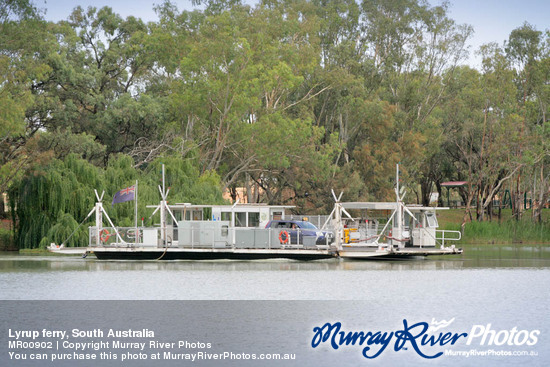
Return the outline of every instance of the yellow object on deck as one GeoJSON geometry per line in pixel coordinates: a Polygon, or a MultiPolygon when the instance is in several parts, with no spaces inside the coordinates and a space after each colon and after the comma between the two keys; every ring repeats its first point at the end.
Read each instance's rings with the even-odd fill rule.
{"type": "Polygon", "coordinates": [[[345,228],[344,231],[344,243],[350,243],[350,232],[356,232],[357,230],[357,228],[345,228]]]}

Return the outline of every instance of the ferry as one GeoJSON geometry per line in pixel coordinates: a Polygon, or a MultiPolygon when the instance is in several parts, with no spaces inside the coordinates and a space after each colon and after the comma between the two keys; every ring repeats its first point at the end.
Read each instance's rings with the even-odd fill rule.
{"type": "Polygon", "coordinates": [[[463,250],[453,246],[445,246],[445,242],[460,240],[460,231],[438,231],[436,212],[445,208],[424,207],[404,204],[397,185],[395,202],[341,202],[332,191],[335,201],[334,209],[322,224],[313,225],[308,218],[292,216],[288,213],[294,206],[255,204],[212,205],[194,205],[190,203],[168,204],[166,200],[169,191],[165,190],[164,184],[158,188],[162,198],[158,206],[147,206],[160,216],[160,222],[157,226],[147,227],[137,225],[130,227],[115,227],[102,204],[104,193],[100,196],[96,191],[96,204],[88,216],[95,214],[95,226],[89,227],[89,242],[86,248],[73,248],[51,244],[49,251],[60,253],[80,252],[85,256],[92,253],[100,260],[215,260],[219,259],[244,260],[278,259],[317,260],[337,258],[354,260],[397,259],[438,255],[452,255],[461,254],[463,250]],[[103,227],[104,221],[110,225],[103,227]]]}

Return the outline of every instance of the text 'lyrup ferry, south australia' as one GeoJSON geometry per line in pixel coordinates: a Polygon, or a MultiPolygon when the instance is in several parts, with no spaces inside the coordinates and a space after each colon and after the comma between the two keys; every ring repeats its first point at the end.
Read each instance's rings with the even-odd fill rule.
{"type": "Polygon", "coordinates": [[[395,202],[340,202],[340,198],[332,193],[336,203],[332,212],[329,216],[295,216],[288,213],[294,206],[273,206],[260,204],[208,205],[194,205],[189,203],[167,204],[166,198],[168,194],[163,185],[159,190],[162,197],[159,205],[148,207],[154,210],[153,215],[160,214],[160,224],[152,227],[137,226],[131,227],[118,227],[113,224],[102,204],[103,195],[96,194],[97,202],[88,217],[95,213],[95,226],[89,227],[89,245],[84,248],[67,248],[63,245],[50,245],[50,251],[64,253],[79,251],[86,254],[93,253],[99,260],[198,260],[231,259],[239,260],[276,259],[312,260],[336,258],[351,259],[386,259],[407,258],[420,256],[461,254],[462,250],[453,246],[446,247],[444,242],[460,240],[460,232],[438,230],[436,211],[447,209],[403,204],[398,186],[395,202]]]}

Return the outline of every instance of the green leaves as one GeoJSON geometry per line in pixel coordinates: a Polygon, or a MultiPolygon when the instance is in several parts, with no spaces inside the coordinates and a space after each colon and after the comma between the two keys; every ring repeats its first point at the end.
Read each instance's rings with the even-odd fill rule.
{"type": "MultiPolygon", "coordinates": [[[[96,200],[94,190],[100,194],[105,189],[104,205],[115,224],[121,226],[131,226],[134,222],[134,202],[110,206],[110,202],[115,192],[132,185],[138,180],[138,202],[140,216],[147,217],[153,212],[145,206],[160,201],[158,186],[161,176],[161,166],[165,163],[167,184],[171,189],[169,198],[170,202],[189,202],[207,204],[219,204],[224,202],[222,198],[220,178],[215,172],[199,173],[196,160],[191,155],[185,159],[167,156],[153,162],[145,172],[139,171],[133,167],[133,160],[125,155],[120,155],[111,160],[106,170],[102,170],[71,153],[62,161],[55,159],[45,166],[35,170],[13,186],[9,193],[12,206],[19,220],[14,240],[19,248],[45,247],[52,242],[59,244],[66,239],[91,210],[96,200]]],[[[87,245],[87,227],[94,224],[91,217],[70,241],[69,245],[87,245]]]]}
{"type": "MultiPolygon", "coordinates": [[[[471,179],[472,189],[489,193],[518,166],[534,165],[545,186],[548,149],[545,129],[550,107],[548,36],[526,24],[512,32],[506,45],[491,44],[481,47],[483,62],[480,70],[459,66],[465,55],[465,42],[473,30],[450,19],[447,2],[438,7],[421,0],[364,1],[342,0],[263,1],[249,7],[240,1],[200,1],[205,10],[180,11],[170,1],[155,7],[160,20],[148,23],[131,16],[125,19],[108,8],[75,8],[66,22],[44,23],[30,3],[20,0],[0,3],[0,153],[0,190],[12,185],[15,197],[49,197],[40,207],[21,211],[21,229],[32,210],[38,210],[36,228],[53,227],[58,219],[70,224],[60,211],[78,221],[82,212],[72,212],[71,205],[86,206],[62,197],[61,192],[70,191],[89,196],[91,186],[70,173],[87,165],[100,169],[92,184],[111,193],[140,179],[143,183],[143,201],[156,202],[159,163],[165,161],[176,201],[221,201],[220,188],[249,187],[250,200],[286,204],[328,212],[330,188],[343,189],[349,199],[393,199],[394,167],[400,161],[414,198],[426,205],[433,186],[443,180],[471,179]],[[74,186],[61,187],[60,179],[74,186]],[[22,183],[29,183],[32,193],[22,183]]],[[[20,234],[19,243],[39,243],[45,232],[29,230],[20,234]]],[[[131,221],[132,209],[122,205],[113,208],[113,217],[125,222],[131,221]]]]}

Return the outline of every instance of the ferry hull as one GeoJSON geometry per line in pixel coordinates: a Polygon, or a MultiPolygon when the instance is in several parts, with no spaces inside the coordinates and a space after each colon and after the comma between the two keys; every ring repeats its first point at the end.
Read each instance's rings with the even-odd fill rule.
{"type": "Polygon", "coordinates": [[[222,259],[233,260],[252,260],[275,259],[287,259],[307,261],[334,258],[336,254],[328,250],[305,250],[295,249],[291,250],[269,249],[194,249],[169,248],[167,249],[155,248],[114,248],[99,247],[88,249],[100,260],[218,260],[222,259]]]}
{"type": "Polygon", "coordinates": [[[344,259],[363,260],[404,259],[432,256],[455,255],[462,254],[463,250],[456,248],[445,248],[441,249],[435,248],[407,248],[390,250],[386,249],[379,250],[375,248],[364,247],[364,248],[359,247],[357,248],[350,248],[339,251],[339,256],[344,259]]]}
{"type": "Polygon", "coordinates": [[[218,260],[222,259],[233,260],[254,260],[277,259],[288,259],[306,261],[336,258],[355,260],[388,260],[417,258],[431,256],[454,255],[462,254],[462,249],[452,248],[439,249],[435,248],[410,248],[389,250],[364,247],[348,248],[338,251],[329,250],[299,249],[195,249],[170,248],[166,249],[146,247],[90,247],[87,251],[92,253],[100,260],[218,260]]]}

